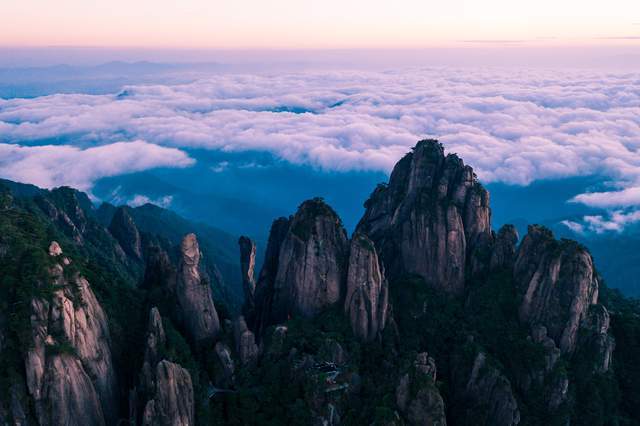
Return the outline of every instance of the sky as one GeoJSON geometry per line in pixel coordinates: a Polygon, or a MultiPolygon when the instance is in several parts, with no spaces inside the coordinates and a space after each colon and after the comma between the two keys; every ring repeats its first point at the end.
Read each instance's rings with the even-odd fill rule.
{"type": "Polygon", "coordinates": [[[2,0],[0,4],[0,47],[66,46],[184,48],[408,48],[490,43],[523,43],[535,45],[634,44],[640,41],[640,2],[633,0],[449,0],[268,0],[134,0],[2,0]]]}
{"type": "MultiPolygon", "coordinates": [[[[598,177],[598,187],[583,188],[565,201],[601,211],[601,215],[570,218],[567,227],[596,230],[621,229],[640,220],[640,1],[634,0],[383,0],[133,0],[0,0],[0,176],[46,187],[70,185],[89,192],[102,179],[155,169],[200,170],[201,153],[266,153],[289,164],[334,173],[389,173],[397,160],[418,140],[429,136],[441,140],[447,151],[457,153],[473,166],[483,182],[521,186],[547,180],[598,177]]],[[[221,162],[205,169],[210,175],[253,163],[239,165],[221,162]]]]}

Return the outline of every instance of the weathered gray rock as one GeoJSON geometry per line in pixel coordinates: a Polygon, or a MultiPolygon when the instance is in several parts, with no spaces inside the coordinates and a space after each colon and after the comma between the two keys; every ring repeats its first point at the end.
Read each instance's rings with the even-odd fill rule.
{"type": "Polygon", "coordinates": [[[239,240],[241,273],[243,285],[243,289],[245,298],[245,310],[252,312],[254,308],[255,287],[256,285],[254,275],[255,264],[256,246],[252,240],[245,236],[241,236],[239,240]]]}
{"type": "Polygon", "coordinates": [[[271,313],[271,323],[286,321],[290,316],[312,317],[326,308],[339,302],[344,294],[342,288],[346,271],[346,263],[348,252],[348,244],[346,232],[336,213],[319,198],[303,202],[292,220],[281,246],[277,271],[274,283],[273,303],[271,313]]]}
{"type": "Polygon", "coordinates": [[[176,286],[176,293],[180,319],[191,339],[197,343],[214,340],[220,329],[220,324],[217,312],[212,299],[212,291],[210,285],[201,275],[199,269],[201,254],[195,234],[188,234],[183,238],[180,250],[180,256],[176,286]]]}
{"type": "Polygon", "coordinates": [[[426,425],[443,426],[447,424],[446,419],[444,402],[435,384],[435,362],[425,353],[419,354],[414,364],[415,369],[404,374],[396,388],[396,403],[400,411],[406,419],[408,424],[418,426],[426,425]]]}
{"type": "Polygon", "coordinates": [[[235,363],[234,363],[230,348],[223,342],[217,342],[214,348],[217,358],[219,367],[215,379],[216,385],[223,388],[231,386],[235,379],[235,363]]]}
{"type": "Polygon", "coordinates": [[[56,241],[52,241],[49,247],[48,251],[50,256],[58,256],[62,254],[62,250],[60,246],[56,241]]]}
{"type": "Polygon", "coordinates": [[[274,323],[272,321],[273,298],[275,291],[275,281],[278,269],[281,247],[289,229],[291,219],[282,217],[275,220],[271,227],[264,262],[256,285],[255,296],[255,312],[254,317],[249,325],[256,333],[260,338],[266,328],[274,323]]]}
{"type": "Polygon", "coordinates": [[[144,359],[137,388],[133,390],[132,395],[131,418],[136,419],[136,412],[140,412],[142,416],[138,421],[145,425],[194,425],[194,398],[192,382],[189,372],[179,365],[163,359],[166,349],[166,337],[162,320],[158,309],[154,307],[150,310],[144,359]]]}
{"type": "MultiPolygon", "coordinates": [[[[532,328],[531,336],[534,342],[542,345],[545,350],[545,362],[544,373],[550,373],[554,368],[561,355],[561,351],[556,345],[554,341],[548,336],[546,327],[541,325],[537,325],[532,328]]],[[[540,377],[538,382],[542,383],[542,377],[540,377]]]]}
{"type": "Polygon", "coordinates": [[[615,341],[608,333],[610,322],[610,314],[603,305],[597,304],[591,306],[586,318],[582,325],[583,330],[582,337],[580,341],[580,350],[591,360],[593,367],[593,371],[599,373],[606,373],[610,369],[615,347],[615,341]]]}
{"type": "Polygon", "coordinates": [[[140,234],[134,220],[129,211],[129,207],[123,206],[116,209],[109,226],[109,230],[112,235],[118,242],[127,255],[131,256],[136,259],[141,260],[142,258],[142,246],[140,234]]]}
{"type": "Polygon", "coordinates": [[[157,308],[153,307],[150,311],[146,342],[145,360],[152,364],[155,364],[160,361],[160,357],[163,349],[166,343],[166,337],[161,317],[157,308]]]}
{"type": "Polygon", "coordinates": [[[490,364],[485,353],[479,352],[476,357],[466,387],[467,409],[474,413],[480,413],[484,415],[475,419],[478,424],[487,424],[501,426],[517,425],[520,421],[520,413],[517,402],[513,394],[510,382],[500,373],[498,369],[490,364]]]}
{"type": "Polygon", "coordinates": [[[176,364],[163,360],[157,364],[155,375],[156,379],[154,399],[149,400],[145,407],[143,417],[143,425],[148,426],[191,426],[195,424],[194,403],[194,398],[193,387],[191,377],[188,371],[176,364]]]}
{"type": "Polygon", "coordinates": [[[512,267],[515,261],[516,255],[516,246],[519,239],[519,236],[515,226],[507,224],[502,226],[499,231],[495,240],[490,260],[490,269],[494,270],[512,267]]]}
{"type": "Polygon", "coordinates": [[[150,398],[155,388],[155,375],[157,363],[162,360],[162,356],[166,343],[166,337],[161,317],[157,308],[153,307],[150,311],[148,326],[146,337],[146,345],[144,359],[140,375],[138,392],[142,398],[146,399],[150,398]]]}
{"type": "MultiPolygon", "coordinates": [[[[69,354],[53,355],[47,359],[46,372],[42,393],[45,404],[37,409],[39,425],[105,425],[105,418],[99,398],[91,379],[78,358],[69,354]]],[[[109,417],[114,418],[115,412],[109,417]]]]}
{"type": "Polygon", "coordinates": [[[345,312],[349,318],[354,334],[364,341],[370,341],[376,338],[385,326],[388,313],[388,285],[378,259],[374,244],[369,238],[362,234],[356,233],[351,240],[347,277],[347,285],[345,301],[345,312]]]}
{"type": "Polygon", "coordinates": [[[556,410],[566,403],[568,399],[569,393],[569,380],[566,374],[559,374],[554,380],[551,384],[551,388],[548,405],[550,411],[552,412],[556,410]]]}
{"type": "Polygon", "coordinates": [[[32,347],[25,355],[25,365],[28,391],[34,400],[37,415],[43,424],[66,424],[100,424],[113,422],[118,412],[118,388],[111,353],[109,332],[106,317],[87,280],[77,274],[67,281],[62,265],[56,263],[51,270],[51,277],[55,290],[50,300],[34,298],[31,304],[32,347]],[[74,416],[78,410],[84,410],[84,414],[72,420],[65,416],[74,416]],[[52,407],[57,407],[57,411],[52,413],[52,407]],[[96,401],[99,409],[95,409],[96,401]]]}
{"type": "Polygon", "coordinates": [[[284,348],[285,341],[288,330],[286,326],[276,326],[273,332],[271,339],[271,343],[268,349],[268,354],[276,356],[282,355],[284,348]]]}
{"type": "Polygon", "coordinates": [[[465,274],[468,258],[481,238],[492,239],[490,218],[489,195],[477,180],[471,167],[467,166],[453,153],[445,157],[443,146],[434,140],[422,140],[416,145],[411,153],[404,156],[395,166],[388,185],[379,185],[365,204],[366,211],[357,228],[358,232],[365,234],[373,241],[389,276],[400,276],[404,274],[416,274],[422,276],[430,285],[457,294],[464,288],[465,274]]]}
{"type": "Polygon", "coordinates": [[[253,365],[257,360],[259,349],[255,341],[255,335],[249,330],[243,316],[239,316],[234,322],[233,326],[234,330],[234,336],[236,345],[236,349],[241,365],[253,365]]]}
{"type": "Polygon", "coordinates": [[[580,325],[587,316],[590,306],[597,303],[599,284],[594,271],[592,258],[586,249],[577,243],[568,240],[556,241],[551,231],[539,226],[530,226],[528,232],[519,248],[514,268],[514,277],[519,290],[522,295],[522,301],[519,308],[519,314],[521,321],[534,325],[545,325],[549,336],[556,342],[562,353],[572,353],[575,349],[580,325]]]}
{"type": "Polygon", "coordinates": [[[437,377],[437,368],[434,359],[428,356],[428,353],[424,352],[417,354],[414,366],[417,372],[423,375],[431,378],[434,383],[437,377]]]}

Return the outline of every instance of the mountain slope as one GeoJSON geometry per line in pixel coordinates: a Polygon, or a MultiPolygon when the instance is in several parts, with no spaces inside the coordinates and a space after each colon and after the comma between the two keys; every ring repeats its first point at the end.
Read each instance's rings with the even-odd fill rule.
{"type": "Polygon", "coordinates": [[[439,142],[426,139],[397,164],[390,183],[373,191],[356,234],[349,238],[337,213],[319,197],[302,203],[293,216],[274,220],[261,272],[255,278],[254,242],[242,237],[237,273],[245,283],[243,309],[232,310],[219,292],[221,283],[207,258],[232,256],[232,250],[215,246],[214,239],[231,244],[229,238],[203,226],[194,236],[194,226],[155,206],[135,208],[104,205],[96,212],[86,196],[67,187],[19,198],[3,187],[0,197],[0,424],[145,424],[506,425],[635,425],[640,417],[640,372],[635,361],[640,355],[640,305],[603,285],[588,249],[575,241],[557,240],[545,226],[530,226],[521,242],[513,225],[493,233],[488,194],[460,158],[445,155],[439,142]]]}

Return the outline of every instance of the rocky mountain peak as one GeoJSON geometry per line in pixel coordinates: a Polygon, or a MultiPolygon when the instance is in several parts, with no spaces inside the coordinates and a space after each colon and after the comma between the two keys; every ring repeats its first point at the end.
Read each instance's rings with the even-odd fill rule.
{"type": "Polygon", "coordinates": [[[492,240],[489,201],[489,194],[477,180],[472,168],[464,165],[463,161],[453,153],[445,157],[442,145],[435,140],[422,140],[396,164],[387,185],[379,185],[365,204],[366,211],[357,228],[358,232],[365,234],[375,243],[387,272],[395,276],[410,274],[420,275],[433,286],[455,294],[463,290],[468,260],[480,240],[492,240]]]}
{"type": "Polygon", "coordinates": [[[214,339],[220,330],[219,318],[213,302],[212,291],[209,283],[200,272],[199,267],[201,254],[196,236],[192,233],[186,235],[183,239],[180,246],[180,258],[175,290],[178,303],[178,317],[186,329],[191,339],[197,342],[214,339]]]}
{"type": "Polygon", "coordinates": [[[189,267],[198,266],[200,261],[201,252],[200,251],[199,246],[196,235],[192,233],[186,235],[183,239],[181,243],[181,252],[183,265],[189,267]]]}
{"type": "Polygon", "coordinates": [[[575,349],[579,329],[591,306],[598,302],[599,283],[593,265],[593,261],[588,251],[578,243],[567,240],[556,241],[551,230],[534,224],[529,229],[518,250],[514,270],[514,277],[522,298],[519,310],[521,320],[530,324],[540,324],[546,327],[549,335],[556,343],[563,353],[572,353],[575,349]]]}
{"type": "Polygon", "coordinates": [[[348,252],[348,241],[345,229],[336,213],[321,198],[303,202],[292,219],[280,249],[277,271],[274,282],[274,290],[272,312],[272,320],[279,322],[293,315],[308,317],[314,316],[323,309],[340,301],[343,295],[342,286],[348,252]]]}
{"type": "Polygon", "coordinates": [[[171,426],[176,425],[189,426],[195,424],[195,404],[192,380],[189,372],[177,364],[163,358],[166,351],[166,337],[161,317],[157,308],[153,307],[150,311],[149,317],[144,360],[140,375],[138,387],[132,391],[131,417],[140,422],[136,424],[149,425],[162,425],[171,426]],[[136,411],[139,407],[141,415],[139,420],[136,411]]]}
{"type": "Polygon", "coordinates": [[[142,259],[142,246],[140,234],[133,218],[130,213],[128,206],[123,206],[116,209],[109,226],[109,231],[118,242],[122,248],[128,255],[140,260],[142,259]]]}

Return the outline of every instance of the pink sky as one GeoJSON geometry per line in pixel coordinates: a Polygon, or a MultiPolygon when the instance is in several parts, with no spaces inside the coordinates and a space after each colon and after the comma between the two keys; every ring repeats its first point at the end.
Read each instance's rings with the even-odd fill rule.
{"type": "Polygon", "coordinates": [[[437,47],[457,45],[464,42],[483,43],[487,42],[516,43],[539,46],[544,45],[640,44],[640,0],[483,0],[437,0],[252,0],[134,0],[7,0],[0,3],[0,46],[82,46],[210,48],[270,48],[437,47]]]}

